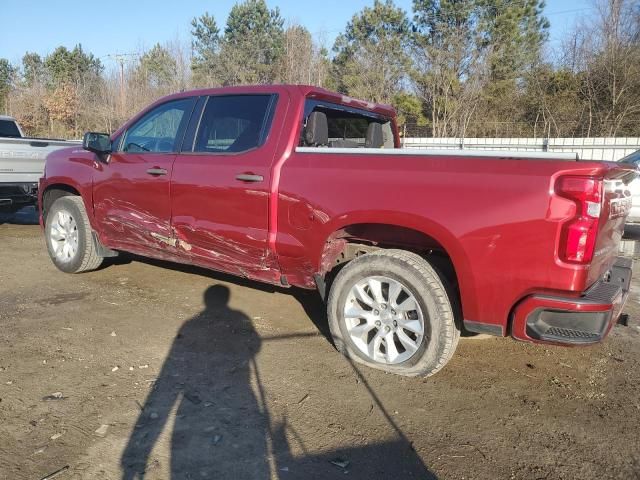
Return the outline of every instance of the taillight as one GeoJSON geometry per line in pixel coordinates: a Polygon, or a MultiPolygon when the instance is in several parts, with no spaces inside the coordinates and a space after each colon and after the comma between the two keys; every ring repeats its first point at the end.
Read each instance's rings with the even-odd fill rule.
{"type": "Polygon", "coordinates": [[[563,224],[560,238],[559,251],[560,258],[564,261],[574,263],[586,264],[592,261],[598,231],[598,227],[602,204],[602,180],[592,177],[565,176],[558,179],[555,190],[558,195],[573,201],[576,206],[575,216],[563,224]]]}

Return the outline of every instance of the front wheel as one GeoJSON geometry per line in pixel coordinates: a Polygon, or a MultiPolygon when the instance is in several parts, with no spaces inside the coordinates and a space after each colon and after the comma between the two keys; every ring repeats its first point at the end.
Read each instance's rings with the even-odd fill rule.
{"type": "Polygon", "coordinates": [[[460,332],[455,320],[452,304],[441,278],[426,260],[416,254],[401,250],[380,250],[354,259],[342,269],[331,286],[328,303],[329,326],[337,349],[349,358],[360,363],[392,373],[408,376],[430,376],[442,369],[452,356],[458,343],[460,332]]]}
{"type": "Polygon", "coordinates": [[[52,261],[58,269],[67,273],[78,273],[93,270],[99,267],[103,260],[97,253],[96,247],[88,217],[82,199],[76,196],[65,196],[56,200],[51,207],[46,217],[45,232],[48,252],[52,261]]]}

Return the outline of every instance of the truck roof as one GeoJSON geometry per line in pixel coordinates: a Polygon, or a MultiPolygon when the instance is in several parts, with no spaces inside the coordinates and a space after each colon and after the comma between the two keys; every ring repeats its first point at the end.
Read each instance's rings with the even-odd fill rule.
{"type": "Polygon", "coordinates": [[[317,86],[292,84],[269,84],[265,85],[250,85],[196,89],[184,91],[168,95],[160,98],[131,118],[117,129],[112,136],[117,136],[124,130],[147,112],[156,106],[169,100],[192,97],[201,95],[240,94],[257,94],[261,93],[268,94],[285,94],[292,98],[313,98],[366,110],[383,116],[392,117],[396,115],[394,108],[390,105],[359,100],[345,95],[333,92],[317,86]]]}
{"type": "Polygon", "coordinates": [[[230,93],[240,94],[245,93],[274,93],[285,92],[291,94],[320,99],[335,103],[347,105],[362,109],[368,110],[386,116],[395,116],[395,109],[390,105],[360,100],[341,94],[330,91],[320,87],[308,85],[294,84],[273,84],[271,85],[250,85],[227,87],[208,88],[191,90],[178,93],[164,97],[159,100],[164,101],[170,98],[179,98],[188,97],[196,95],[206,95],[230,93]]]}

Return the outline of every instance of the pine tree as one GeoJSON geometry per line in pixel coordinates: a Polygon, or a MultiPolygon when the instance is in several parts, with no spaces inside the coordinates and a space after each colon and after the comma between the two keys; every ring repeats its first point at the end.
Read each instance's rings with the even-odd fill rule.
{"type": "Polygon", "coordinates": [[[256,83],[272,83],[277,79],[279,62],[284,50],[284,22],[277,7],[271,11],[264,0],[247,0],[237,4],[231,9],[225,28],[220,57],[220,66],[219,77],[224,85],[256,83]]]}
{"type": "Polygon", "coordinates": [[[482,35],[479,47],[489,50],[489,68],[492,81],[511,81],[520,77],[524,70],[531,67],[539,61],[543,46],[548,37],[549,22],[543,15],[545,3],[543,0],[525,0],[509,2],[502,0],[477,0],[479,11],[479,29],[482,35]]]}
{"type": "Polygon", "coordinates": [[[158,43],[141,57],[137,71],[137,75],[144,83],[152,88],[156,88],[169,87],[174,79],[176,70],[176,62],[169,51],[158,43]]]}
{"type": "Polygon", "coordinates": [[[407,52],[410,26],[406,13],[395,5],[392,0],[375,0],[373,7],[366,7],[354,16],[347,25],[345,33],[338,36],[334,45],[334,74],[338,77],[339,89],[350,95],[377,102],[390,103],[394,95],[400,91],[409,65],[409,58],[407,52]]]}
{"type": "Polygon", "coordinates": [[[477,47],[477,13],[476,0],[414,0],[414,32],[412,38],[413,67],[412,74],[417,93],[423,100],[433,136],[451,136],[462,135],[477,102],[479,94],[478,82],[480,53],[477,47]]]}
{"type": "Polygon", "coordinates": [[[6,58],[0,58],[0,111],[4,112],[7,110],[8,96],[15,76],[16,70],[6,58]]]}
{"type": "Polygon", "coordinates": [[[66,47],[62,46],[58,47],[54,52],[46,57],[44,61],[44,66],[48,74],[51,85],[54,88],[62,84],[71,83],[77,85],[81,83],[88,78],[99,76],[103,69],[101,62],[90,53],[85,53],[80,44],[78,44],[70,52],[66,47]]]}
{"type": "Polygon", "coordinates": [[[191,33],[193,38],[191,43],[193,55],[191,67],[194,75],[194,82],[196,85],[211,86],[216,84],[215,72],[220,48],[220,32],[214,17],[206,12],[198,18],[194,18],[191,23],[192,28],[191,33]]]}
{"type": "Polygon", "coordinates": [[[43,81],[45,70],[43,60],[37,53],[27,52],[22,58],[23,79],[26,85],[30,86],[43,81]]]}
{"type": "MultiPolygon", "coordinates": [[[[516,124],[525,120],[526,115],[521,85],[523,80],[540,61],[543,46],[548,36],[549,21],[543,16],[544,0],[524,0],[516,2],[506,2],[502,0],[478,0],[479,10],[479,30],[481,37],[477,46],[486,54],[486,65],[488,78],[483,93],[483,109],[486,113],[484,118],[485,124],[497,126],[506,119],[516,124]]],[[[496,135],[491,130],[483,130],[479,134],[489,136],[496,135]]],[[[508,135],[522,135],[521,131],[514,131],[508,135]]]]}

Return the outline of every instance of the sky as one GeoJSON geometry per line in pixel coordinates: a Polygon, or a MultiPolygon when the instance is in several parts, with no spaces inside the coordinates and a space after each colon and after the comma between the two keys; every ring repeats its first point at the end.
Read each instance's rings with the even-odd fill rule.
{"type": "MultiPolygon", "coordinates": [[[[60,45],[72,48],[80,42],[85,51],[91,52],[107,66],[114,61],[112,54],[138,52],[151,47],[158,42],[162,43],[178,40],[188,44],[191,19],[207,11],[215,17],[219,27],[223,28],[229,11],[238,0],[111,0],[107,2],[97,2],[89,0],[0,0],[0,58],[6,58],[17,65],[26,51],[47,55],[60,45]]],[[[365,6],[373,4],[373,0],[323,0],[319,1],[285,0],[266,0],[270,7],[279,7],[282,15],[286,19],[304,25],[330,49],[337,34],[343,31],[351,17],[365,6]]],[[[552,47],[559,45],[565,32],[571,28],[579,17],[594,14],[593,3],[589,0],[547,0],[545,12],[551,23],[550,42],[552,47]]],[[[412,0],[395,0],[397,5],[410,12],[412,0]]]]}

